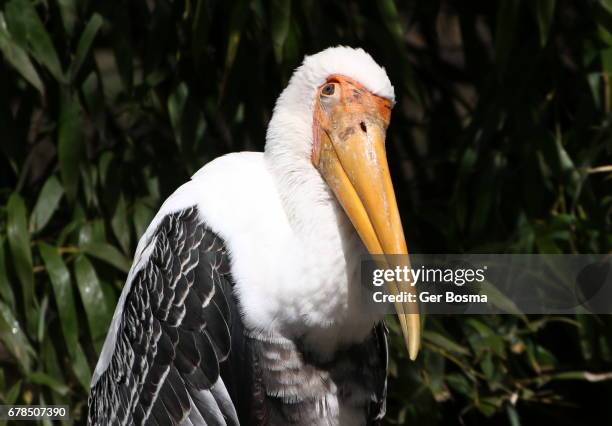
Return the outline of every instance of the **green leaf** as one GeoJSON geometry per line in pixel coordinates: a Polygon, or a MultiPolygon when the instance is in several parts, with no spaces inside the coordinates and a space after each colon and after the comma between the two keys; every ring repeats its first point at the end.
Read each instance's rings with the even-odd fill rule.
{"type": "Polygon", "coordinates": [[[58,124],[58,152],[60,172],[62,180],[68,200],[72,202],[75,200],[78,188],[79,172],[79,166],[84,150],[83,126],[81,118],[81,107],[77,98],[64,91],[61,96],[60,105],[60,114],[58,124]]]}
{"type": "Polygon", "coordinates": [[[273,0],[271,3],[271,26],[272,42],[275,55],[277,62],[281,64],[283,57],[283,51],[289,32],[291,16],[291,0],[273,0]]]}
{"type": "Polygon", "coordinates": [[[208,36],[212,19],[211,18],[211,10],[212,6],[210,0],[198,0],[195,10],[192,27],[192,44],[191,48],[193,57],[198,65],[201,61],[201,57],[205,51],[205,50],[208,45],[208,36]]]}
{"type": "Polygon", "coordinates": [[[453,389],[460,394],[465,396],[471,399],[472,395],[472,386],[468,380],[464,375],[457,373],[453,373],[446,376],[446,381],[449,386],[453,389]]]}
{"type": "Polygon", "coordinates": [[[78,341],[78,319],[69,271],[64,262],[57,248],[40,242],[39,249],[42,257],[53,288],[54,295],[60,319],[62,329],[67,349],[73,359],[75,358],[75,352],[78,341]]]}
{"type": "Polygon", "coordinates": [[[485,353],[481,360],[480,365],[482,371],[490,384],[492,384],[494,379],[495,371],[495,367],[493,362],[493,358],[491,353],[485,353]]]}
{"type": "Polygon", "coordinates": [[[65,30],[68,35],[72,36],[77,18],[77,6],[76,4],[77,0],[57,0],[65,30]]]}
{"type": "Polygon", "coordinates": [[[174,129],[175,139],[179,147],[183,146],[182,133],[182,119],[189,92],[186,83],[180,83],[168,98],[168,106],[167,104],[169,118],[173,128],[174,129]]]}
{"type": "Polygon", "coordinates": [[[112,265],[123,272],[128,273],[131,266],[130,261],[118,250],[112,245],[105,243],[92,242],[81,246],[81,249],[88,254],[112,265]]]}
{"type": "Polygon", "coordinates": [[[92,375],[91,370],[88,364],[86,356],[80,344],[77,343],[74,353],[75,353],[75,357],[73,359],[72,368],[75,375],[77,379],[83,388],[87,391],[89,390],[91,377],[92,375]]]}
{"type": "Polygon", "coordinates": [[[501,357],[505,357],[505,348],[502,336],[492,330],[482,319],[487,317],[481,317],[478,319],[474,318],[470,318],[464,321],[464,324],[474,329],[478,333],[469,333],[468,340],[473,349],[479,357],[482,353],[492,351],[501,357]]]}
{"type": "Polygon", "coordinates": [[[376,2],[384,24],[391,33],[396,41],[402,42],[403,37],[403,33],[402,26],[396,4],[395,4],[394,0],[380,0],[376,2]]]}
{"type": "Polygon", "coordinates": [[[451,353],[454,353],[462,355],[469,355],[470,353],[468,349],[456,343],[450,339],[439,333],[432,331],[425,331],[423,334],[423,339],[451,353]]]}
{"type": "Polygon", "coordinates": [[[239,0],[233,4],[232,10],[229,23],[229,32],[226,52],[225,61],[225,79],[231,69],[235,60],[241,38],[243,25],[246,19],[250,1],[246,0],[239,0]]]}
{"type": "Polygon", "coordinates": [[[49,302],[49,297],[47,293],[42,296],[42,300],[36,308],[38,319],[37,331],[36,338],[37,342],[43,342],[46,332],[47,326],[46,328],[47,313],[49,302]]]}
{"type": "Polygon", "coordinates": [[[0,301],[0,338],[6,347],[25,372],[29,371],[31,366],[34,351],[30,345],[27,338],[22,329],[19,323],[8,306],[4,303],[0,301]]]}
{"type": "Polygon", "coordinates": [[[546,376],[546,381],[557,380],[574,380],[591,382],[593,383],[607,381],[612,381],[612,372],[608,371],[608,372],[595,373],[587,371],[567,371],[551,374],[546,376]]]}
{"type": "Polygon", "coordinates": [[[543,48],[547,44],[550,29],[554,16],[556,0],[537,0],[529,2],[534,8],[540,36],[540,43],[543,48]]]}
{"type": "Polygon", "coordinates": [[[523,321],[527,322],[527,319],[523,312],[518,308],[512,299],[508,297],[495,286],[494,284],[487,280],[481,283],[479,294],[487,296],[488,303],[490,303],[497,308],[509,314],[513,314],[519,316],[523,321]]]}
{"type": "Polygon", "coordinates": [[[586,75],[587,82],[591,90],[592,97],[595,104],[598,109],[602,108],[601,107],[601,87],[602,77],[600,72],[593,72],[586,75]]]}
{"type": "Polygon", "coordinates": [[[120,79],[124,89],[127,93],[131,92],[133,86],[134,74],[134,59],[136,55],[132,47],[132,26],[129,8],[121,7],[113,13],[113,21],[111,27],[111,34],[115,60],[120,79]]]}
{"type": "Polygon", "coordinates": [[[503,402],[501,398],[497,397],[486,397],[482,398],[476,399],[476,406],[481,413],[487,417],[490,417],[494,415],[502,405],[503,402]]]}
{"type": "Polygon", "coordinates": [[[27,0],[12,0],[6,4],[5,9],[6,17],[6,21],[9,31],[22,47],[27,48],[38,62],[46,67],[57,80],[61,82],[65,81],[61,65],[54,46],[51,39],[34,6],[34,2],[27,0]]]}
{"type": "Polygon", "coordinates": [[[66,385],[62,383],[50,376],[40,371],[36,371],[29,374],[27,376],[28,381],[32,382],[37,384],[44,385],[50,388],[54,391],[63,396],[68,394],[69,389],[66,385]]]}
{"type": "Polygon", "coordinates": [[[69,73],[71,81],[74,80],[88,55],[94,40],[103,23],[103,18],[98,13],[94,13],[90,19],[82,34],[78,44],[75,56],[71,64],[69,73]]]}
{"type": "Polygon", "coordinates": [[[557,361],[554,355],[548,350],[539,344],[535,342],[530,342],[527,346],[527,353],[529,361],[532,367],[537,374],[541,374],[542,372],[549,371],[553,370],[557,365],[557,361]]]}
{"type": "Polygon", "coordinates": [[[538,235],[536,238],[536,244],[538,248],[538,252],[544,254],[555,254],[559,255],[563,253],[559,247],[554,241],[548,233],[543,235],[538,235]]]}
{"type": "Polygon", "coordinates": [[[44,93],[44,86],[37,72],[24,49],[21,48],[12,38],[7,30],[4,16],[0,11],[0,49],[8,63],[12,65],[20,74],[21,76],[39,91],[41,95],[44,93]]]}
{"type": "Polygon", "coordinates": [[[6,395],[5,402],[5,403],[10,404],[14,404],[17,400],[21,391],[23,380],[19,379],[8,391],[6,395]]]}
{"type": "Polygon", "coordinates": [[[5,253],[4,249],[5,243],[5,238],[0,236],[0,296],[5,303],[14,310],[16,307],[14,294],[11,286],[9,281],[7,269],[5,253]]]}
{"type": "Polygon", "coordinates": [[[108,179],[109,173],[112,174],[111,166],[113,163],[114,157],[113,153],[109,151],[105,151],[100,155],[99,162],[98,171],[99,175],[100,185],[104,186],[108,184],[108,179]]]}
{"type": "Polygon", "coordinates": [[[74,270],[80,295],[87,317],[90,332],[94,346],[99,355],[110,323],[111,316],[107,307],[106,303],[99,280],[91,263],[84,255],[79,255],[76,259],[74,266],[74,270]]]}
{"type": "Polygon", "coordinates": [[[506,404],[506,410],[510,426],[521,426],[520,418],[517,411],[516,410],[512,405],[508,404],[506,404]]]}
{"type": "MultiPolygon", "coordinates": [[[[41,367],[43,371],[57,381],[61,383],[65,383],[68,375],[66,372],[64,367],[60,364],[56,350],[53,344],[54,340],[53,337],[46,337],[40,350],[41,367]]],[[[66,405],[70,403],[70,401],[67,396],[63,396],[55,392],[52,392],[51,397],[51,403],[58,405],[66,405]]],[[[42,394],[40,399],[41,405],[45,403],[42,394]]],[[[63,421],[62,424],[68,426],[68,422],[63,421]]],[[[49,426],[53,425],[49,420],[49,426]]]]}
{"type": "Polygon", "coordinates": [[[609,0],[597,0],[590,3],[592,4],[593,10],[592,16],[605,27],[608,31],[612,32],[612,2],[609,0]]]}
{"type": "Polygon", "coordinates": [[[111,223],[113,231],[124,253],[130,253],[130,230],[127,215],[127,208],[124,196],[121,194],[118,199],[114,214],[111,223]]]}
{"type": "Polygon", "coordinates": [[[44,228],[57,208],[64,192],[63,187],[55,175],[51,175],[44,184],[41,190],[37,201],[32,212],[30,219],[30,230],[34,233],[38,232],[44,228]]]}
{"type": "Polygon", "coordinates": [[[142,237],[155,215],[153,209],[144,202],[139,200],[137,200],[134,205],[134,211],[133,218],[135,231],[138,239],[142,237]]]}
{"type": "Polygon", "coordinates": [[[93,164],[89,163],[84,163],[81,167],[80,173],[83,191],[85,196],[86,206],[88,207],[97,206],[99,203],[97,197],[96,186],[97,188],[97,168],[93,164]]]}
{"type": "Polygon", "coordinates": [[[36,324],[33,307],[34,301],[34,279],[32,257],[30,245],[30,235],[27,228],[27,214],[25,205],[23,200],[19,194],[13,193],[9,198],[7,206],[8,213],[7,230],[8,240],[11,251],[13,261],[17,274],[22,286],[22,290],[24,307],[28,320],[28,328],[36,324]]]}

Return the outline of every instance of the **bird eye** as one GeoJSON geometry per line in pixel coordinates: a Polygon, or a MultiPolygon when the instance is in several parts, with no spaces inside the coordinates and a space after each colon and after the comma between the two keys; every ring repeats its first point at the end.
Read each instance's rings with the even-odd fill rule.
{"type": "Polygon", "coordinates": [[[326,96],[331,96],[334,94],[335,90],[335,84],[333,83],[329,83],[324,86],[322,90],[322,94],[326,96]]]}

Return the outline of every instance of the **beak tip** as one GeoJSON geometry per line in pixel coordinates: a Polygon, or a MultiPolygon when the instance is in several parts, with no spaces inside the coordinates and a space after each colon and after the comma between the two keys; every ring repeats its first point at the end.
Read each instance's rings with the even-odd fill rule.
{"type": "Polygon", "coordinates": [[[409,346],[408,350],[409,354],[409,357],[411,361],[415,361],[418,355],[419,349],[419,348],[418,344],[413,344],[409,346]]]}
{"type": "Polygon", "coordinates": [[[415,361],[418,355],[420,348],[421,334],[420,319],[420,315],[415,313],[406,315],[406,328],[404,333],[405,341],[408,352],[409,357],[411,361],[415,361]]]}

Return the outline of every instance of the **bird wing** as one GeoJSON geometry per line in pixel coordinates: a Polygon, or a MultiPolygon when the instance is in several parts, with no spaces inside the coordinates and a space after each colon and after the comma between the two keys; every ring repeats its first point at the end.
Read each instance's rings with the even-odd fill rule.
{"type": "Polygon", "coordinates": [[[239,424],[236,410],[220,374],[220,365],[230,355],[232,316],[237,317],[233,297],[228,255],[223,241],[202,222],[196,207],[190,207],[163,217],[152,232],[146,234],[140,261],[135,262],[117,308],[90,391],[88,420],[89,424],[208,424],[212,425],[239,424]]]}

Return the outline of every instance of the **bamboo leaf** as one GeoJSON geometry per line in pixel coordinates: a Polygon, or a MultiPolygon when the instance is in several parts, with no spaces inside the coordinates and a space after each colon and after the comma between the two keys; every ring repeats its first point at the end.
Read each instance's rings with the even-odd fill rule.
{"type": "Polygon", "coordinates": [[[38,232],[44,228],[51,218],[58,206],[64,191],[61,184],[55,175],[51,175],[47,180],[43,186],[33,210],[30,219],[30,229],[33,233],[38,232]]]}
{"type": "Polygon", "coordinates": [[[192,26],[192,34],[193,32],[191,52],[197,64],[201,63],[201,57],[208,45],[208,36],[212,19],[211,20],[212,8],[210,0],[198,0],[195,10],[192,26]]]}
{"type": "Polygon", "coordinates": [[[90,380],[92,375],[91,370],[88,364],[86,356],[80,344],[77,343],[74,353],[76,354],[72,361],[72,368],[75,375],[80,384],[84,389],[88,391],[90,387],[90,380]]]}
{"type": "Polygon", "coordinates": [[[110,183],[108,178],[110,172],[112,174],[111,164],[113,166],[114,157],[113,153],[109,151],[104,151],[100,156],[99,161],[98,170],[100,185],[104,186],[110,183]]]}
{"type": "Polygon", "coordinates": [[[124,253],[130,253],[130,230],[127,215],[127,208],[124,196],[121,194],[118,199],[114,214],[111,223],[113,231],[124,253]]]}
{"type": "Polygon", "coordinates": [[[30,382],[46,386],[50,388],[59,394],[64,396],[68,394],[69,390],[67,386],[59,381],[48,375],[40,371],[36,371],[29,374],[27,378],[30,382]]]}
{"type": "Polygon", "coordinates": [[[151,222],[155,214],[152,208],[142,201],[138,200],[134,206],[134,213],[133,218],[135,231],[138,239],[140,239],[144,234],[147,228],[151,222]]]}
{"type": "Polygon", "coordinates": [[[233,4],[231,15],[229,22],[229,32],[225,60],[225,79],[231,69],[235,60],[242,34],[242,29],[247,16],[249,1],[247,0],[239,0],[233,4]]]}
{"type": "Polygon", "coordinates": [[[48,294],[44,294],[41,301],[35,308],[37,312],[38,321],[36,338],[38,342],[43,342],[46,332],[46,327],[47,313],[49,302],[49,298],[48,294]]]}
{"type": "MultiPolygon", "coordinates": [[[[186,84],[182,83],[176,89],[168,98],[168,106],[167,104],[169,118],[173,128],[176,142],[179,147],[183,147],[182,130],[182,119],[189,92],[186,84]]],[[[120,202],[123,202],[123,207],[125,208],[124,201],[121,195],[120,202]]]]}
{"type": "Polygon", "coordinates": [[[291,0],[273,0],[271,3],[271,24],[272,42],[275,55],[277,62],[281,63],[283,59],[283,53],[285,45],[289,32],[291,16],[291,0]]]}
{"type": "Polygon", "coordinates": [[[516,410],[512,405],[508,404],[506,406],[506,411],[508,416],[508,420],[510,424],[510,426],[521,426],[521,424],[519,416],[516,410]]]}
{"type": "Polygon", "coordinates": [[[53,292],[58,309],[62,330],[67,348],[72,358],[75,359],[75,352],[78,341],[78,321],[71,281],[70,273],[63,260],[57,248],[40,242],[39,249],[42,257],[53,288],[53,292]]]}
{"type": "Polygon", "coordinates": [[[35,68],[25,50],[20,47],[12,38],[7,30],[4,15],[0,11],[0,50],[3,54],[5,59],[19,72],[21,76],[39,91],[41,95],[44,93],[44,86],[35,68]]]}
{"type": "Polygon", "coordinates": [[[550,29],[553,19],[555,10],[556,0],[534,0],[536,1],[530,2],[534,8],[539,31],[540,39],[540,43],[543,48],[546,45],[550,31],[550,29]]]}
{"type": "Polygon", "coordinates": [[[80,247],[84,252],[105,262],[115,267],[121,271],[127,273],[131,266],[131,262],[118,250],[113,246],[107,243],[91,242],[80,247]]]}
{"type": "Polygon", "coordinates": [[[77,15],[77,0],[57,0],[65,30],[68,35],[72,36],[74,30],[75,24],[78,18],[77,15]]]}
{"type": "Polygon", "coordinates": [[[9,307],[14,310],[16,308],[15,299],[14,295],[13,290],[9,281],[8,273],[4,248],[5,244],[5,238],[0,236],[0,296],[9,307]]]}
{"type": "Polygon", "coordinates": [[[14,404],[17,400],[21,391],[23,380],[19,379],[8,391],[6,395],[5,402],[5,403],[10,404],[14,404]]]}
{"type": "Polygon", "coordinates": [[[45,66],[58,81],[63,82],[65,81],[61,65],[54,46],[51,39],[36,10],[32,1],[28,0],[12,0],[5,5],[6,21],[9,31],[20,44],[23,47],[27,47],[35,59],[41,64],[45,66]]]}
{"type": "Polygon", "coordinates": [[[6,347],[25,372],[29,371],[31,366],[34,351],[30,345],[26,336],[17,320],[14,316],[9,306],[0,301],[0,338],[6,347]]]}
{"type": "Polygon", "coordinates": [[[36,324],[34,310],[34,279],[32,257],[30,246],[30,239],[27,227],[27,214],[25,204],[23,200],[19,194],[13,193],[9,198],[7,206],[8,213],[7,230],[8,240],[13,260],[17,275],[21,283],[24,307],[28,320],[28,327],[36,324]]]}
{"type": "Polygon", "coordinates": [[[61,97],[60,106],[60,115],[58,123],[58,151],[60,171],[61,177],[68,200],[72,202],[75,200],[78,188],[79,170],[80,163],[84,150],[84,146],[81,118],[81,109],[77,98],[73,97],[66,92],[63,92],[61,97]]]}
{"type": "Polygon", "coordinates": [[[493,284],[486,279],[481,285],[479,294],[486,295],[488,300],[492,305],[506,313],[515,315],[519,317],[527,323],[527,319],[525,315],[516,305],[513,300],[508,297],[493,284]]]}
{"type": "Polygon", "coordinates": [[[423,334],[423,339],[432,343],[437,346],[451,353],[454,353],[462,355],[469,355],[469,350],[441,334],[433,331],[425,331],[423,334]]]}
{"type": "Polygon", "coordinates": [[[612,32],[612,1],[608,0],[596,0],[591,3],[591,7],[593,7],[594,11],[593,16],[599,23],[609,31],[612,32]]]}
{"type": "Polygon", "coordinates": [[[90,332],[95,349],[99,354],[111,320],[99,280],[91,262],[83,255],[79,255],[76,260],[74,267],[74,271],[80,295],[87,317],[90,332]]]}
{"type": "MultiPolygon", "coordinates": [[[[57,381],[65,384],[68,378],[64,368],[60,364],[56,350],[53,344],[54,342],[53,338],[49,336],[44,340],[40,351],[40,355],[43,371],[57,381]]],[[[66,405],[70,403],[68,398],[57,393],[53,392],[51,396],[51,400],[53,404],[62,405],[66,405]]],[[[62,424],[67,424],[67,422],[62,422],[62,424]]],[[[43,402],[41,398],[41,403],[43,402]]]]}
{"type": "Polygon", "coordinates": [[[113,15],[113,24],[111,28],[111,34],[115,60],[120,79],[123,85],[124,90],[129,93],[132,89],[134,76],[134,66],[133,62],[135,55],[132,49],[132,27],[129,8],[119,8],[113,15]]]}
{"type": "Polygon", "coordinates": [[[394,0],[381,0],[376,2],[383,21],[388,30],[389,30],[397,42],[401,42],[403,37],[403,33],[402,26],[396,4],[395,4],[394,0]]]}
{"type": "Polygon", "coordinates": [[[70,79],[74,80],[88,55],[94,40],[103,23],[103,18],[98,13],[94,13],[90,19],[82,34],[78,44],[76,53],[70,68],[70,79]]]}

